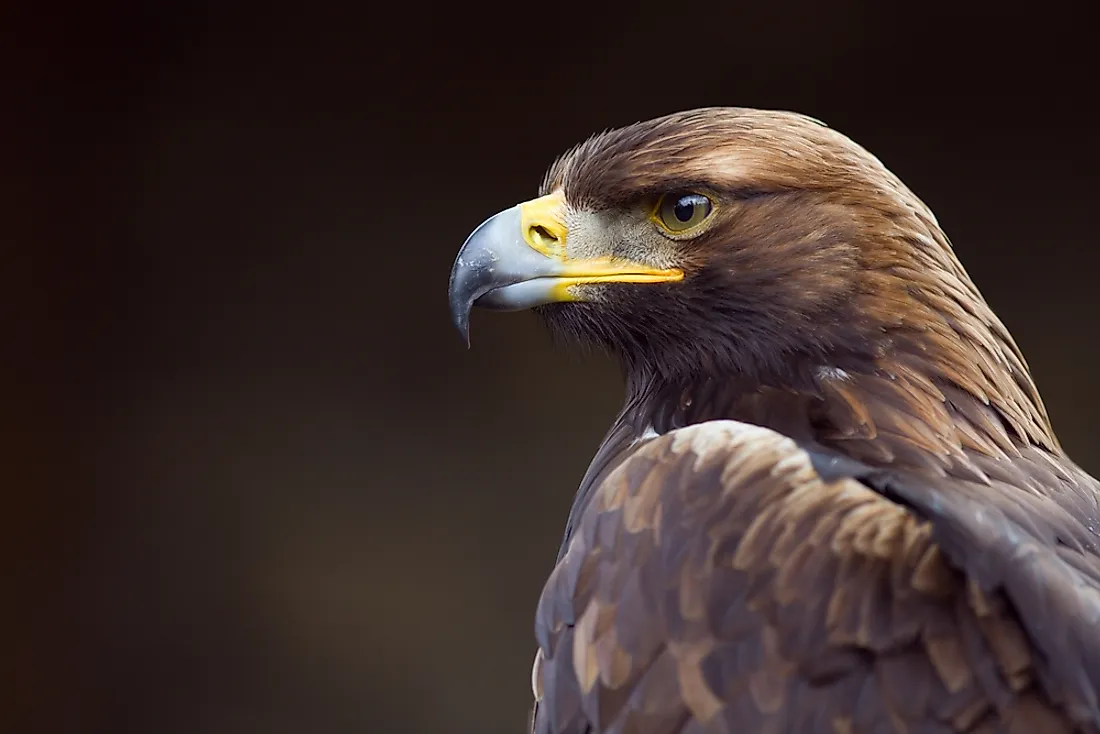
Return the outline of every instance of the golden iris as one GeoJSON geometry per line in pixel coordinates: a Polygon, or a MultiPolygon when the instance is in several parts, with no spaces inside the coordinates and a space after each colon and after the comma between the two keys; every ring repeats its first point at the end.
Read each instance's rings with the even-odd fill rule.
{"type": "Polygon", "coordinates": [[[713,206],[711,202],[706,196],[696,193],[678,193],[663,196],[655,212],[658,222],[671,233],[683,232],[699,225],[713,212],[713,206]]]}

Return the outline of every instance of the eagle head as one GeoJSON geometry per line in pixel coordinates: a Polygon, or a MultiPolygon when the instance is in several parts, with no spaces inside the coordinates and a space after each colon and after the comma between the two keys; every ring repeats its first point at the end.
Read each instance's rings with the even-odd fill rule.
{"type": "Polygon", "coordinates": [[[959,353],[959,328],[971,329],[966,339],[1000,344],[1017,359],[1014,346],[959,263],[930,210],[874,156],[842,134],[809,117],[794,113],[736,108],[711,108],[682,112],[595,135],[557,159],[546,174],[539,197],[492,216],[470,235],[457,257],[450,279],[450,300],[456,325],[467,336],[470,307],[537,310],[555,333],[607,348],[621,358],[627,370],[676,379],[702,374],[739,375],[760,383],[785,385],[812,378],[815,370],[869,370],[897,349],[972,366],[973,356],[959,353]]]}

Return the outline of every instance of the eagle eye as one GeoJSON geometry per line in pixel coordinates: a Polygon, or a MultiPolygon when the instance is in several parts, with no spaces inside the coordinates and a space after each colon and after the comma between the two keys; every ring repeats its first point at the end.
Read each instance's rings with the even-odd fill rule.
{"type": "Polygon", "coordinates": [[[675,234],[686,232],[702,223],[713,212],[713,206],[710,200],[706,196],[696,193],[674,193],[662,196],[654,213],[654,217],[659,225],[670,233],[675,234]]]}

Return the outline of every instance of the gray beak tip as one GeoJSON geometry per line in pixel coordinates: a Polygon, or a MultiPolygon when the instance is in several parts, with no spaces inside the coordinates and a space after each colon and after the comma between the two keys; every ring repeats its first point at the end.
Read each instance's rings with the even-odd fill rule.
{"type": "Polygon", "coordinates": [[[455,313],[453,320],[455,328],[459,331],[460,337],[468,350],[471,346],[469,320],[468,316],[461,316],[455,313]]]}
{"type": "Polygon", "coordinates": [[[547,282],[539,280],[560,273],[560,263],[529,247],[521,235],[522,209],[517,205],[492,216],[476,228],[463,245],[453,265],[448,288],[449,302],[453,322],[469,349],[470,343],[470,313],[474,306],[498,310],[515,310],[533,307],[546,302],[547,282]]]}
{"type": "Polygon", "coordinates": [[[468,349],[470,345],[470,313],[478,293],[470,288],[468,274],[462,271],[457,262],[451,274],[449,289],[449,306],[453,325],[457,329],[468,349]]]}

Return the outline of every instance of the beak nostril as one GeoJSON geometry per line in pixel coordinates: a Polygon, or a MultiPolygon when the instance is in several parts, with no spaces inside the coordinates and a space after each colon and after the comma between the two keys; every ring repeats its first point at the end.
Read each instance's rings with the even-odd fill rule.
{"type": "Polygon", "coordinates": [[[529,229],[529,235],[532,241],[538,245],[546,247],[558,244],[558,238],[554,235],[542,225],[532,225],[529,229]]]}

